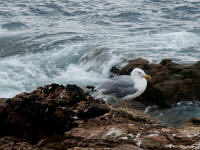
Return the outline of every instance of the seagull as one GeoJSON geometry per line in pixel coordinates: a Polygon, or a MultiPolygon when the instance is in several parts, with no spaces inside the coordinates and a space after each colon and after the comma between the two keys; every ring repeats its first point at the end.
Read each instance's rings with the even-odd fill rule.
{"type": "Polygon", "coordinates": [[[131,75],[125,75],[114,77],[103,83],[99,86],[96,88],[104,95],[108,95],[116,98],[123,101],[124,103],[125,112],[127,109],[127,101],[130,100],[131,100],[141,95],[145,90],[147,86],[147,80],[151,80],[151,76],[146,74],[145,73],[142,69],[138,68],[136,68],[132,70],[131,75]]]}

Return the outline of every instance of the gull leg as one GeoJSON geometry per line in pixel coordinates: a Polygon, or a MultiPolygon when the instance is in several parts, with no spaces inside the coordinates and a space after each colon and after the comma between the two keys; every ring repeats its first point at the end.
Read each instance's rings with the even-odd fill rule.
{"type": "Polygon", "coordinates": [[[124,109],[124,111],[126,111],[125,108],[126,110],[125,105],[125,101],[123,101],[124,109]]]}
{"type": "Polygon", "coordinates": [[[128,101],[124,100],[124,111],[127,112],[127,102],[128,101]]]}
{"type": "Polygon", "coordinates": [[[127,102],[126,100],[125,103],[126,111],[128,111],[127,102]]]}

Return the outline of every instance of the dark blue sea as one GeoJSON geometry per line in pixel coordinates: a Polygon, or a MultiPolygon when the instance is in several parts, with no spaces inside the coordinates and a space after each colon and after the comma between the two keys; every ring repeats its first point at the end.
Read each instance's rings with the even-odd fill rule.
{"type": "Polygon", "coordinates": [[[12,97],[18,93],[31,91],[40,86],[52,83],[57,83],[61,84],[74,83],[82,87],[86,85],[95,85],[102,82],[110,76],[109,70],[114,65],[119,64],[123,65],[124,60],[142,57],[154,63],[160,62],[162,58],[169,58],[179,63],[193,63],[200,60],[200,0],[182,0],[178,1],[172,0],[15,0],[0,0],[0,97],[12,97]]]}

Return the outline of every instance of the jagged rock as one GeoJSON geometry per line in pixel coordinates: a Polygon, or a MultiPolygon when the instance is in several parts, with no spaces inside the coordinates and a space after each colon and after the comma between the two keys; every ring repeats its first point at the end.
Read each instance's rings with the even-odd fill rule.
{"type": "Polygon", "coordinates": [[[80,124],[78,127],[74,128],[69,131],[65,132],[65,139],[61,144],[63,149],[71,149],[75,147],[78,149],[85,148],[100,149],[109,149],[118,150],[121,146],[125,149],[131,148],[140,150],[144,149],[145,150],[152,149],[161,150],[165,149],[166,150],[174,149],[181,150],[185,148],[188,149],[200,148],[199,142],[200,134],[198,131],[200,128],[200,126],[192,127],[183,126],[177,129],[163,126],[158,123],[150,117],[137,110],[132,110],[132,112],[125,113],[125,112],[118,109],[113,108],[110,112],[100,117],[90,119],[87,123],[80,124]]]}
{"type": "Polygon", "coordinates": [[[80,88],[74,85],[68,85],[65,87],[57,84],[53,84],[43,87],[45,88],[41,87],[30,93],[22,93],[10,99],[1,100],[0,107],[0,136],[7,136],[11,135],[19,138],[26,139],[28,142],[35,143],[40,139],[45,137],[58,135],[63,133],[78,125],[77,124],[76,121],[81,119],[86,120],[90,118],[96,117],[108,112],[109,110],[108,104],[105,104],[105,102],[93,99],[90,95],[86,93],[80,88]]]}
{"type": "Polygon", "coordinates": [[[182,126],[178,128],[174,128],[161,125],[149,116],[138,110],[134,109],[127,112],[117,108],[113,108],[105,102],[93,99],[90,95],[75,85],[71,85],[63,86],[55,84],[52,84],[44,87],[41,87],[30,93],[22,93],[10,99],[0,99],[0,149],[22,149],[61,150],[75,149],[76,150],[122,150],[127,150],[131,149],[140,150],[147,150],[151,149],[162,150],[180,150],[187,149],[191,150],[196,149],[200,149],[200,132],[199,119],[193,119],[182,126]]]}
{"type": "Polygon", "coordinates": [[[133,68],[138,67],[142,69],[148,74],[152,75],[152,79],[148,84],[147,90],[144,93],[139,99],[145,103],[148,104],[156,104],[162,107],[169,107],[173,104],[179,101],[185,101],[200,100],[200,61],[194,64],[190,65],[185,65],[177,64],[168,59],[165,59],[160,62],[160,64],[150,64],[147,60],[141,59],[137,59],[131,61],[124,67],[120,70],[120,74],[130,74],[133,68]]]}

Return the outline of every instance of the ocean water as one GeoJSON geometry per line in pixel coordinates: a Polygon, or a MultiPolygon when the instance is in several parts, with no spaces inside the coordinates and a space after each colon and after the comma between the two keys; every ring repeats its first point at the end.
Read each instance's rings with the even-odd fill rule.
{"type": "Polygon", "coordinates": [[[155,63],[164,58],[170,58],[175,61],[181,63],[192,63],[200,60],[200,0],[183,0],[179,1],[169,0],[70,0],[19,0],[15,1],[11,0],[0,0],[0,97],[12,97],[17,94],[24,91],[29,92],[40,86],[52,83],[66,84],[73,83],[83,87],[87,85],[96,85],[107,79],[110,75],[109,71],[112,66],[116,64],[123,64],[123,59],[133,59],[141,57],[147,59],[151,62],[155,63]]]}

